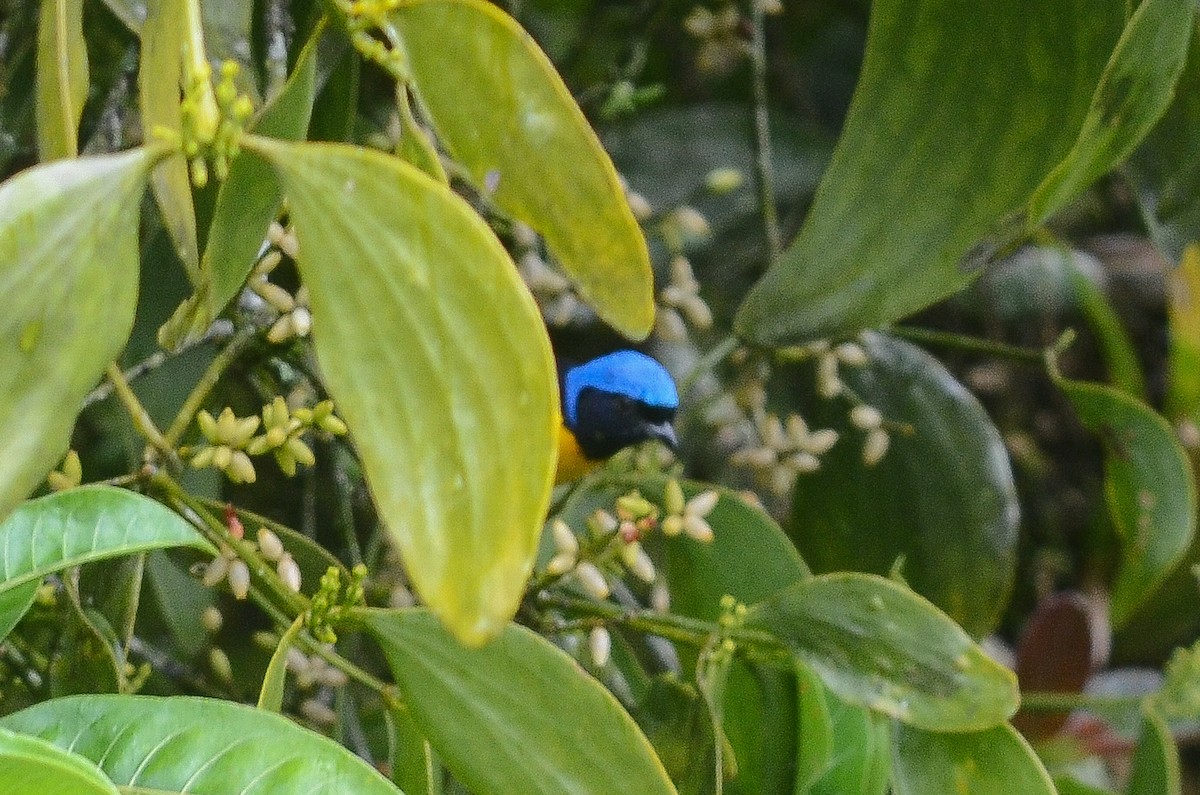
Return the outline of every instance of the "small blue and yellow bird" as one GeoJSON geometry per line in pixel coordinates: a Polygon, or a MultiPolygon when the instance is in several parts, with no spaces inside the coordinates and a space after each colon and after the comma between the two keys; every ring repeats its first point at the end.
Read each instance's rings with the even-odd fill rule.
{"type": "Polygon", "coordinates": [[[565,369],[561,376],[561,395],[564,426],[560,429],[557,483],[576,480],[622,449],[654,438],[674,449],[678,443],[672,423],[679,401],[675,383],[664,367],[653,358],[632,350],[620,350],[565,369]]]}

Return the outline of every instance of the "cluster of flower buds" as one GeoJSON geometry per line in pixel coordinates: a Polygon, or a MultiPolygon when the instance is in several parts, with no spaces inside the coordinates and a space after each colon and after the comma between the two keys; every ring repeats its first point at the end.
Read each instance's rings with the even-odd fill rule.
{"type": "Polygon", "coordinates": [[[714,531],[706,519],[719,502],[719,494],[714,490],[705,490],[686,500],[682,487],[677,479],[672,479],[668,481],[664,495],[664,507],[666,515],[662,522],[662,532],[669,537],[678,536],[681,532],[698,541],[706,543],[713,541],[714,531]]]}
{"type": "Polygon", "coordinates": [[[195,450],[191,455],[190,464],[197,469],[213,467],[224,472],[229,479],[236,483],[253,483],[256,479],[256,472],[245,448],[259,427],[260,419],[256,416],[238,418],[230,408],[226,407],[216,419],[206,409],[198,412],[197,421],[201,431],[208,443],[195,450]]]}
{"type": "Polygon", "coordinates": [[[828,428],[811,430],[799,414],[791,413],[783,421],[775,414],[761,413],[756,424],[761,445],[737,450],[731,458],[731,464],[752,468],[774,494],[781,495],[789,492],[799,474],[816,471],[821,465],[820,457],[832,449],[840,437],[835,430],[828,428]]]}
{"type": "Polygon", "coordinates": [[[221,65],[220,78],[214,93],[211,83],[211,69],[203,59],[184,59],[188,63],[181,105],[181,142],[183,153],[188,160],[192,183],[199,188],[206,186],[209,178],[208,160],[211,159],[217,178],[222,181],[227,177],[230,164],[239,152],[239,140],[246,123],[254,112],[253,104],[247,95],[239,93],[236,82],[240,69],[236,62],[226,61],[221,65]]]}
{"type": "Polygon", "coordinates": [[[312,466],[315,462],[315,456],[312,450],[300,437],[313,427],[337,436],[347,433],[346,423],[334,415],[334,403],[329,400],[321,401],[311,408],[298,408],[291,411],[282,396],[276,396],[273,402],[262,407],[263,434],[250,440],[246,446],[247,452],[252,455],[272,453],[281,470],[290,477],[295,475],[298,464],[312,466]]]}
{"type": "Polygon", "coordinates": [[[79,486],[82,481],[82,469],[79,454],[73,449],[69,449],[58,470],[50,472],[47,477],[47,482],[52,491],[61,491],[79,486]]]}
{"type": "Polygon", "coordinates": [[[217,555],[202,569],[201,580],[206,587],[213,587],[226,580],[230,590],[236,600],[243,600],[248,596],[251,580],[249,566],[228,546],[223,546],[217,555]]]}
{"type": "Polygon", "coordinates": [[[336,643],[337,637],[333,627],[348,608],[361,604],[365,601],[364,582],[368,572],[364,565],[358,564],[352,570],[349,580],[343,584],[340,569],[330,566],[322,577],[317,591],[313,596],[305,619],[305,623],[311,635],[321,643],[336,643]]]}
{"type": "Polygon", "coordinates": [[[301,586],[301,571],[293,556],[285,550],[282,543],[276,534],[267,528],[259,528],[257,535],[259,552],[265,560],[276,564],[276,572],[285,586],[293,592],[300,592],[301,586]]]}
{"type": "MultiPolygon", "coordinates": [[[[307,655],[295,646],[290,646],[286,655],[286,668],[295,675],[295,685],[301,690],[309,690],[319,687],[341,688],[348,683],[346,673],[331,665],[319,654],[307,655]]],[[[327,647],[330,651],[333,647],[327,647]]]]}
{"type": "Polygon", "coordinates": [[[690,261],[681,253],[672,258],[670,265],[670,282],[659,294],[660,306],[656,316],[656,332],[662,340],[678,342],[686,340],[688,336],[685,320],[697,329],[706,330],[712,326],[713,316],[711,308],[699,294],[699,284],[695,277],[690,261]]]}
{"type": "Polygon", "coordinates": [[[684,28],[700,44],[696,56],[696,65],[699,72],[719,75],[726,74],[733,70],[749,52],[747,43],[742,33],[742,18],[735,4],[731,2],[714,12],[705,6],[699,5],[693,7],[683,22],[684,28]]]}

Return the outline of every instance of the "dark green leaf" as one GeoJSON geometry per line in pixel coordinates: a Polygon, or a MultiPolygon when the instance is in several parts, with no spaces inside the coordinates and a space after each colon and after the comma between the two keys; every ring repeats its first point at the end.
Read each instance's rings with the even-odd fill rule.
{"type": "Polygon", "coordinates": [[[654,316],[653,283],[644,237],[626,202],[611,162],[560,77],[529,35],[497,7],[482,0],[421,0],[404,5],[391,16],[400,32],[419,95],[447,148],[498,206],[539,231],[583,297],[605,321],[630,338],[642,339],[650,332],[654,316]],[[446,47],[447,30],[455,31],[456,47],[446,47]]]}
{"type": "Polygon", "coordinates": [[[1108,372],[1109,378],[1116,387],[1131,397],[1144,400],[1147,394],[1145,380],[1131,339],[1123,324],[1102,288],[1081,271],[1073,261],[1067,260],[1068,273],[1079,307],[1097,338],[1108,372]]]}
{"type": "Polygon", "coordinates": [[[44,795],[49,792],[68,793],[72,795],[118,795],[118,790],[100,769],[86,759],[43,740],[0,729],[0,791],[7,795],[44,795]]]}
{"type": "Polygon", "coordinates": [[[1191,23],[1192,34],[1187,60],[1176,87],[1174,99],[1164,115],[1127,162],[1126,169],[1151,237],[1170,262],[1179,264],[1187,246],[1200,238],[1200,192],[1195,187],[1200,184],[1200,158],[1195,157],[1200,148],[1200,36],[1196,33],[1200,20],[1191,23]]]}
{"type": "Polygon", "coordinates": [[[360,615],[379,641],[414,720],[456,777],[478,795],[589,793],[604,795],[616,792],[650,795],[676,792],[647,740],[613,696],[561,651],[531,631],[511,624],[492,643],[477,649],[465,649],[425,611],[367,610],[360,615]]]}
{"type": "Polygon", "coordinates": [[[231,702],[188,697],[171,697],[83,695],[47,701],[0,719],[2,727],[43,739],[94,762],[119,786],[161,791],[205,794],[306,792],[315,795],[394,795],[399,791],[368,764],[332,740],[305,729],[282,716],[231,702]]]}
{"type": "Polygon", "coordinates": [[[480,218],[457,195],[397,159],[376,152],[335,144],[288,144],[255,137],[252,149],[272,161],[284,185],[300,247],[299,268],[310,293],[316,350],[327,384],[353,434],[382,519],[398,546],[419,596],[465,641],[478,644],[500,632],[515,611],[531,569],[554,475],[554,452],[560,424],[556,372],[546,332],[536,306],[505,250],[480,218]]]}
{"type": "Polygon", "coordinates": [[[1187,419],[1200,426],[1200,246],[1188,246],[1183,252],[1179,266],[1168,274],[1168,295],[1169,351],[1166,395],[1164,401],[1166,415],[1173,420],[1187,419]]]}
{"type": "Polygon", "coordinates": [[[74,565],[148,550],[182,546],[209,549],[208,545],[191,525],[177,514],[154,501],[135,493],[107,486],[84,486],[26,502],[0,524],[0,593],[30,582],[39,582],[44,575],[74,565]]]}
{"type": "Polygon", "coordinates": [[[38,33],[37,70],[37,99],[36,104],[39,159],[44,162],[57,159],[75,157],[78,151],[78,128],[87,94],[89,80],[87,51],[83,35],[83,0],[42,0],[38,33]]]}
{"type": "Polygon", "coordinates": [[[281,712],[286,680],[288,652],[293,645],[297,636],[304,628],[303,619],[297,619],[281,637],[273,653],[264,676],[257,707],[260,709],[277,713],[281,712]]]}
{"type": "Polygon", "coordinates": [[[1141,731],[1132,759],[1127,789],[1128,795],[1178,795],[1181,791],[1181,776],[1179,754],[1170,730],[1165,721],[1150,709],[1144,713],[1141,731]]]}
{"type": "Polygon", "coordinates": [[[798,584],[750,608],[746,625],[772,632],[800,661],[812,666],[832,692],[851,703],[870,708],[917,727],[939,731],[972,731],[996,726],[1015,713],[1018,699],[1014,674],[988,657],[957,625],[928,602],[896,582],[872,575],[847,572],[823,575],[798,584]]]}
{"type": "Polygon", "coordinates": [[[1193,536],[1196,517],[1196,491],[1190,465],[1169,424],[1144,404],[1111,387],[1066,379],[1054,372],[1055,382],[1072,403],[1083,425],[1100,437],[1105,447],[1105,494],[1109,512],[1121,544],[1121,557],[1112,591],[1111,612],[1113,626],[1120,628],[1171,572],[1187,552],[1193,536]]]}
{"type": "Polygon", "coordinates": [[[817,571],[860,570],[885,575],[902,555],[904,579],[978,638],[994,630],[1005,607],[1015,571],[1018,509],[1013,478],[1002,438],[981,406],[936,359],[909,343],[873,333],[864,340],[872,361],[863,368],[843,367],[841,377],[861,399],[878,408],[887,421],[911,426],[913,432],[892,431],[889,451],[875,467],[865,467],[862,457],[863,432],[849,423],[846,404],[815,399],[804,413],[813,427],[834,427],[842,436],[815,473],[800,475],[796,484],[790,532],[803,556],[817,571]]]}
{"type": "Polygon", "coordinates": [[[930,795],[934,793],[969,793],[973,795],[1006,795],[1011,792],[1026,795],[1056,795],[1054,785],[1035,753],[1015,729],[1008,725],[1000,725],[985,731],[959,734],[929,732],[905,726],[897,726],[894,731],[893,784],[895,795],[930,795]]]}
{"type": "Polygon", "coordinates": [[[1058,795],[1115,795],[1113,791],[1095,787],[1082,783],[1075,779],[1068,776],[1054,776],[1053,781],[1058,795]]]}
{"type": "Polygon", "coordinates": [[[967,14],[959,0],[930,0],[916,8],[904,0],[883,0],[872,4],[866,55],[857,89],[838,144],[797,240],[746,299],[735,322],[739,336],[761,344],[776,345],[838,335],[895,321],[965,286],[994,244],[972,247],[1022,210],[1037,186],[1073,147],[1088,111],[1088,104],[1125,22],[1124,5],[1073,0],[976,5],[967,14]]]}
{"type": "Polygon", "coordinates": [[[656,677],[651,683],[647,696],[638,706],[635,717],[681,795],[706,795],[715,791],[716,756],[713,723],[704,700],[693,686],[681,682],[672,675],[656,677]]]}
{"type": "Polygon", "coordinates": [[[1192,0],[1142,0],[1127,23],[1092,97],[1092,101],[1072,149],[1039,186],[1031,200],[1029,212],[1031,224],[1039,224],[1122,160],[1142,139],[1168,107],[1173,95],[1176,81],[1184,65],[1196,7],[1192,0]]]}
{"type": "Polygon", "coordinates": [[[0,501],[0,519],[29,494],[66,451],[72,426],[83,400],[126,341],[132,325],[137,295],[138,267],[137,225],[140,199],[153,155],[139,148],[125,153],[58,162],[27,170],[0,185],[0,295],[5,296],[5,309],[0,322],[0,338],[9,342],[0,349],[0,501]]]}
{"type": "Polygon", "coordinates": [[[392,754],[393,770],[393,780],[403,791],[406,795],[442,795],[437,773],[441,768],[433,757],[431,747],[413,721],[411,710],[404,708],[393,713],[395,741],[392,754]]]}

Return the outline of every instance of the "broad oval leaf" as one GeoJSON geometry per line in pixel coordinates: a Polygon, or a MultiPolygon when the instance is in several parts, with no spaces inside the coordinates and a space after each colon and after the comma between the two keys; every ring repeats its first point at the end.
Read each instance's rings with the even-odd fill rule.
{"type": "Polygon", "coordinates": [[[53,743],[94,762],[117,786],[149,791],[223,795],[234,792],[250,795],[291,792],[334,795],[395,795],[399,791],[370,765],[336,742],[304,728],[282,716],[237,703],[193,697],[162,697],[123,695],[83,695],[49,700],[0,719],[0,726],[53,743]]]}
{"type": "Polygon", "coordinates": [[[798,793],[810,793],[814,785],[832,768],[835,750],[832,720],[828,694],[819,677],[807,665],[797,664],[797,694],[798,698],[797,717],[799,732],[796,766],[797,767],[795,788],[798,793]]]}
{"type": "Polygon", "coordinates": [[[812,667],[831,691],[852,704],[871,708],[919,728],[947,732],[979,730],[999,725],[1016,711],[1018,700],[1015,675],[986,655],[959,626],[918,595],[891,580],[871,575],[847,572],[819,576],[796,585],[748,609],[747,626],[765,630],[776,636],[798,659],[812,667]]]}
{"type": "Polygon", "coordinates": [[[390,16],[398,28],[419,95],[447,149],[498,206],[543,234],[550,248],[583,297],[602,319],[630,338],[643,339],[650,331],[654,317],[652,274],[645,239],[627,203],[610,160],[551,63],[519,25],[495,6],[482,0],[420,0],[404,4],[390,16]],[[447,30],[454,31],[456,46],[446,47],[447,30]]]}
{"type": "Polygon", "coordinates": [[[15,510],[0,526],[0,593],[32,582],[38,583],[44,575],[72,566],[113,557],[156,549],[184,546],[207,550],[212,548],[186,520],[166,507],[146,497],[114,487],[97,485],[76,488],[28,501],[15,510]]]}
{"type": "Polygon", "coordinates": [[[1175,85],[1186,60],[1196,6],[1193,0],[1141,0],[1128,21],[1096,88],[1088,111],[1072,149],[1039,186],[1030,203],[1030,223],[1039,224],[1093,182],[1120,162],[1150,130],[1167,109],[1174,95],[1175,85]]]}
{"type": "Polygon", "coordinates": [[[964,733],[934,733],[899,725],[894,729],[893,783],[895,795],[929,795],[933,793],[970,793],[974,795],[1007,795],[1014,792],[1023,795],[1055,795],[1056,791],[1052,781],[1033,750],[1015,729],[1006,724],[980,732],[964,733]]]}
{"type": "Polygon", "coordinates": [[[462,641],[476,645],[499,633],[516,610],[533,563],[541,522],[549,502],[560,416],[554,359],[537,308],[506,252],[481,219],[455,194],[397,159],[376,152],[335,144],[289,144],[256,138],[245,146],[271,160],[283,183],[300,248],[299,268],[311,296],[316,352],[328,386],[355,439],[373,495],[419,595],[462,641]]]}
{"type": "MultiPolygon", "coordinates": [[[[1078,0],[981,4],[964,13],[960,0],[929,0],[916,9],[906,0],[872,2],[866,55],[856,92],[837,147],[797,240],[748,295],[735,320],[739,336],[758,343],[776,345],[834,336],[892,322],[957,291],[974,276],[960,261],[979,241],[1021,210],[1044,177],[1070,150],[1083,123],[1092,94],[1124,24],[1124,4],[1078,0]]],[[[986,246],[976,249],[970,260],[987,258],[986,246]]]]}
{"type": "Polygon", "coordinates": [[[593,793],[600,795],[617,792],[651,795],[676,792],[645,736],[611,694],[563,652],[526,628],[510,624],[494,642],[478,649],[464,649],[423,610],[364,610],[360,615],[380,644],[415,722],[456,777],[478,795],[593,793]]]}
{"type": "Polygon", "coordinates": [[[842,438],[823,459],[820,470],[797,478],[789,534],[815,571],[859,570],[885,575],[902,556],[904,580],[978,638],[994,630],[1006,605],[1015,570],[1019,509],[1010,465],[1000,434],[976,399],[933,357],[907,342],[872,333],[863,340],[872,360],[864,368],[842,368],[841,377],[866,403],[876,406],[887,421],[909,425],[913,432],[892,431],[890,448],[880,463],[866,468],[862,458],[863,432],[850,424],[844,403],[814,399],[803,411],[812,426],[838,429],[842,438]]]}
{"type": "Polygon", "coordinates": [[[0,339],[7,341],[0,349],[0,495],[0,519],[25,497],[65,453],[73,423],[85,396],[123,346],[132,326],[138,287],[138,220],[141,196],[152,155],[148,150],[137,149],[122,153],[58,162],[29,169],[0,185],[0,294],[6,307],[0,321],[0,339]]]}
{"type": "Polygon", "coordinates": [[[23,585],[0,591],[0,642],[8,635],[24,616],[32,605],[41,584],[40,579],[27,582],[23,585]]]}
{"type": "MultiPolygon", "coordinates": [[[[182,134],[182,119],[180,107],[180,85],[182,77],[182,60],[186,36],[186,14],[183,0],[147,0],[146,16],[141,33],[141,52],[138,82],[142,126],[147,141],[154,140],[156,128],[177,136],[182,134]]],[[[152,188],[164,223],[182,263],[193,282],[199,284],[199,249],[195,212],[187,161],[178,153],[158,164],[152,177],[152,188]]]]}
{"type": "Polygon", "coordinates": [[[92,763],[78,755],[62,749],[45,740],[20,734],[0,728],[0,790],[6,795],[43,795],[48,792],[69,793],[73,795],[118,795],[118,788],[92,763]]]}
{"type": "Polygon", "coordinates": [[[78,128],[87,94],[89,79],[87,51],[83,34],[83,0],[42,0],[38,30],[36,115],[39,159],[44,162],[57,159],[75,157],[78,151],[78,128]]]}
{"type": "Polygon", "coordinates": [[[1192,541],[1196,519],[1196,488],[1188,459],[1169,424],[1146,405],[1109,386],[1065,379],[1052,368],[1055,383],[1070,400],[1083,425],[1099,437],[1104,446],[1105,494],[1110,516],[1121,545],[1120,560],[1112,589],[1111,618],[1114,627],[1122,627],[1144,601],[1151,596],[1184,557],[1192,541]]]}

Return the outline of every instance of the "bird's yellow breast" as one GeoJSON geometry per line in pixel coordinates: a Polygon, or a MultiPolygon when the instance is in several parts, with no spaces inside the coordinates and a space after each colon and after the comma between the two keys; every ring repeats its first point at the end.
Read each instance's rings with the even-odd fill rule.
{"type": "Polygon", "coordinates": [[[556,476],[556,484],[571,482],[580,478],[597,467],[600,462],[590,460],[585,456],[574,435],[566,426],[560,426],[558,438],[558,460],[556,476]]]}

